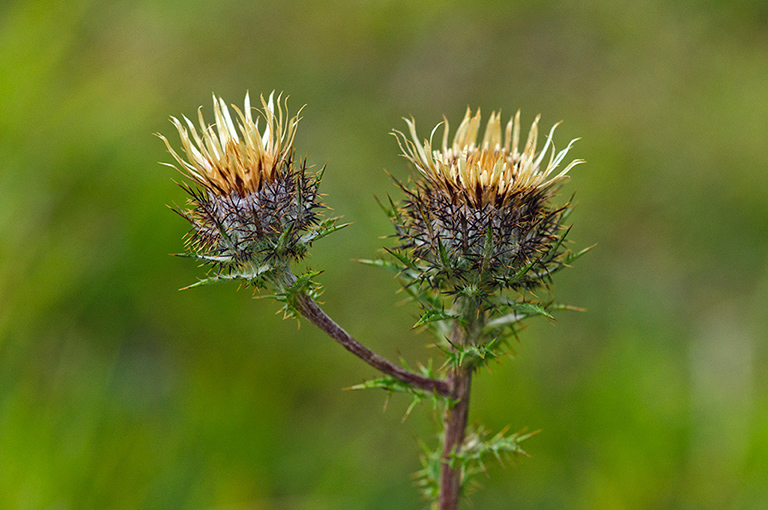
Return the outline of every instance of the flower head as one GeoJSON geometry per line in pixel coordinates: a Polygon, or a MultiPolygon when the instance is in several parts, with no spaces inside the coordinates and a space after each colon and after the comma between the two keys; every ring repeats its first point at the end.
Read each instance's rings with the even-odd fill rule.
{"type": "Polygon", "coordinates": [[[277,265],[285,266],[288,260],[301,258],[311,242],[325,234],[318,221],[317,209],[322,207],[318,200],[317,188],[321,172],[311,178],[306,175],[306,163],[295,165],[293,144],[299,117],[289,117],[286,101],[280,95],[275,102],[274,93],[266,100],[261,96],[262,109],[255,118],[247,94],[243,110],[233,106],[236,115],[234,119],[223,100],[213,96],[215,124],[205,124],[202,109],[198,110],[199,129],[185,116],[182,121],[172,117],[172,122],[178,131],[186,158],[176,152],[165,137],[159,135],[178,164],[172,166],[196,183],[197,187],[181,184],[191,197],[185,210],[177,210],[193,227],[187,239],[189,255],[229,270],[239,276],[254,278],[277,265]],[[263,131],[258,124],[262,118],[264,122],[263,131]]]}
{"type": "Polygon", "coordinates": [[[442,150],[433,150],[433,137],[440,124],[436,126],[428,140],[420,141],[413,119],[406,119],[412,140],[396,130],[403,154],[432,185],[451,195],[454,199],[471,207],[480,208],[489,204],[500,208],[520,194],[548,188],[565,177],[569,170],[583,160],[574,160],[552,177],[553,172],[559,167],[575,140],[556,155],[552,138],[557,125],[553,126],[542,149],[537,152],[539,115],[531,126],[525,146],[520,147],[520,112],[510,119],[503,132],[501,125],[501,112],[491,113],[482,141],[478,143],[481,117],[479,108],[474,117],[468,109],[449,146],[449,122],[444,118],[442,150]],[[550,149],[549,158],[544,165],[547,154],[550,149]]]}
{"type": "Polygon", "coordinates": [[[172,121],[179,133],[187,160],[180,156],[172,147],[166,138],[160,135],[169,151],[180,166],[176,168],[205,188],[226,197],[234,192],[241,198],[260,190],[264,182],[271,182],[276,179],[281,167],[292,155],[294,138],[299,120],[298,116],[288,118],[287,101],[281,106],[282,96],[278,96],[276,108],[273,92],[267,101],[261,96],[263,109],[260,113],[266,123],[262,133],[259,128],[259,116],[254,122],[249,94],[245,96],[244,107],[242,111],[233,105],[237,117],[237,128],[223,99],[213,96],[215,125],[205,125],[201,106],[198,110],[200,132],[185,115],[183,123],[173,116],[172,121]]]}
{"type": "Polygon", "coordinates": [[[447,119],[434,128],[429,139],[419,140],[414,120],[406,118],[411,138],[395,130],[403,155],[415,166],[419,177],[415,191],[401,185],[407,197],[402,208],[395,216],[402,249],[410,250],[414,258],[423,263],[422,279],[436,286],[453,288],[468,282],[489,288],[531,288],[543,283],[544,278],[533,276],[547,273],[548,264],[555,264],[565,230],[560,226],[565,208],[550,206],[549,201],[570,169],[583,161],[575,159],[559,169],[575,140],[558,153],[554,147],[553,137],[556,125],[551,129],[542,150],[537,149],[539,116],[533,121],[525,146],[520,144],[520,111],[502,128],[500,111],[491,114],[482,139],[478,140],[481,124],[480,110],[473,116],[469,109],[450,143],[447,119]],[[442,123],[443,131],[441,150],[433,150],[434,135],[442,123]],[[539,266],[536,271],[528,271],[535,265],[539,266]]]}

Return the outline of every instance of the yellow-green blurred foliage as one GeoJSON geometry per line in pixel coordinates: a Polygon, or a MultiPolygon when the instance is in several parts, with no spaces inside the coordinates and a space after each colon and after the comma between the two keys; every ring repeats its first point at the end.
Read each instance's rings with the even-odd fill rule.
{"type": "Polygon", "coordinates": [[[455,126],[468,106],[522,112],[525,124],[541,111],[545,128],[562,119],[556,138],[559,147],[580,135],[572,154],[589,162],[574,169],[563,194],[576,193],[574,247],[599,246],[556,279],[556,298],[589,309],[585,314],[560,314],[556,323],[537,322],[521,335],[517,358],[478,376],[469,417],[494,429],[543,429],[525,444],[532,456],[505,471],[494,465],[474,501],[478,509],[762,509],[768,507],[768,317],[768,9],[762,0],[744,1],[401,2],[385,0],[208,1],[6,0],[0,4],[0,509],[70,508],[391,509],[424,507],[407,476],[418,469],[416,434],[429,439],[434,428],[427,408],[399,423],[408,402],[395,396],[382,414],[383,394],[340,391],[377,374],[303,322],[300,329],[276,315],[277,305],[230,284],[177,292],[205,272],[192,261],[167,256],[181,250],[186,224],[164,206],[185,201],[173,171],[157,163],[171,160],[155,131],[176,139],[169,115],[194,115],[200,103],[210,119],[210,92],[240,105],[245,92],[286,91],[293,110],[306,103],[296,145],[316,167],[329,163],[322,189],[331,208],[354,225],[317,244],[307,263],[323,272],[325,306],[350,332],[390,359],[402,354],[412,365],[429,354],[427,336],[410,333],[415,310],[400,306],[394,279],[349,260],[375,256],[390,228],[372,196],[399,195],[384,170],[405,179],[409,172],[389,132],[412,114],[425,130],[446,115],[455,126]]]}

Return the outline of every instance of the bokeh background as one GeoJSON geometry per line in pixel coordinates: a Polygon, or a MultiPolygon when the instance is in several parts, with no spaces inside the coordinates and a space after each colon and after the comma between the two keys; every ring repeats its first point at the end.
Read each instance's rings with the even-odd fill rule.
{"type": "Polygon", "coordinates": [[[181,250],[186,224],[165,205],[185,202],[173,171],[157,163],[171,160],[155,132],[177,139],[168,116],[210,111],[211,91],[240,104],[245,92],[287,91],[293,110],[306,103],[297,139],[298,151],[317,167],[329,164],[322,187],[328,205],[354,225],[317,244],[307,264],[322,271],[325,307],[347,330],[390,359],[401,355],[412,365],[435,353],[423,347],[430,338],[410,331],[416,311],[400,302],[392,276],[350,261],[375,256],[391,229],[372,197],[398,193],[384,169],[404,180],[410,173],[389,132],[413,114],[424,133],[445,114],[456,126],[467,106],[522,112],[526,124],[540,111],[544,128],[562,119],[555,142],[581,137],[571,154],[589,161],[574,170],[563,194],[576,193],[573,247],[598,246],[556,279],[555,297],[588,310],[530,324],[516,347],[517,357],[476,378],[470,418],[491,428],[542,430],[526,443],[530,456],[505,469],[492,463],[471,509],[768,509],[768,313],[768,8],[763,0],[717,0],[400,2],[389,0],[206,1],[6,0],[0,4],[0,509],[423,509],[409,475],[418,469],[419,438],[434,440],[431,410],[421,407],[401,424],[408,401],[395,395],[384,412],[385,394],[341,391],[377,374],[307,324],[281,320],[276,304],[230,284],[178,292],[204,273],[193,262],[168,256],[181,250]]]}

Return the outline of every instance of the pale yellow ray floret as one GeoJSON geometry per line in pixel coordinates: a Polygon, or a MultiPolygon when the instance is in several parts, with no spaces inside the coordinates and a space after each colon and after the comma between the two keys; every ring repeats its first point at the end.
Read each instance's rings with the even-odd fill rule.
{"type": "Polygon", "coordinates": [[[405,119],[409,129],[410,138],[395,130],[402,152],[429,181],[450,191],[462,191],[474,207],[481,207],[489,203],[504,204],[512,197],[521,192],[549,187],[566,176],[569,171],[584,160],[573,160],[553,176],[576,140],[572,140],[564,150],[556,152],[553,141],[554,132],[559,123],[552,126],[542,150],[537,152],[539,115],[532,123],[524,148],[520,152],[520,112],[510,119],[503,131],[501,125],[501,112],[493,112],[486,126],[484,136],[478,146],[478,140],[481,124],[480,109],[472,116],[469,107],[451,142],[449,144],[449,125],[446,118],[434,128],[428,139],[419,140],[414,119],[405,119]],[[443,126],[442,150],[433,149],[434,136],[439,126],[443,126]],[[549,151],[549,160],[544,163],[549,151]]]}
{"type": "Polygon", "coordinates": [[[178,131],[186,159],[177,153],[165,137],[158,134],[179,166],[168,164],[211,191],[225,196],[235,192],[243,197],[259,190],[263,182],[269,182],[275,179],[282,165],[291,155],[299,116],[288,117],[287,96],[283,101],[281,93],[275,102],[274,91],[266,101],[261,95],[262,110],[258,110],[260,115],[254,121],[249,95],[246,93],[243,110],[232,104],[237,116],[235,122],[223,100],[213,95],[215,124],[206,125],[201,106],[198,110],[199,131],[188,117],[183,116],[183,122],[174,117],[170,118],[178,131]],[[259,121],[262,117],[266,123],[262,132],[259,127],[259,121]]]}

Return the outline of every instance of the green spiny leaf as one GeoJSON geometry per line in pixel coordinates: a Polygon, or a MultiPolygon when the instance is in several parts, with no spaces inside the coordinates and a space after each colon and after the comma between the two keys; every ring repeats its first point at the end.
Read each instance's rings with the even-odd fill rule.
{"type": "Polygon", "coordinates": [[[294,226],[292,222],[287,224],[275,243],[274,249],[278,253],[284,254],[290,252],[289,240],[291,239],[294,226]]]}
{"type": "Polygon", "coordinates": [[[594,244],[577,252],[567,255],[563,260],[562,264],[567,265],[571,263],[594,248],[597,244],[594,244]]]}
{"type": "Polygon", "coordinates": [[[552,303],[547,306],[548,309],[556,311],[573,311],[582,312],[586,311],[585,309],[571,305],[560,303],[552,303]]]}
{"type": "Polygon", "coordinates": [[[381,378],[370,380],[364,382],[345,389],[351,390],[372,389],[383,389],[389,392],[410,393],[417,390],[411,385],[396,379],[390,376],[386,376],[381,378]]]}
{"type": "Polygon", "coordinates": [[[417,266],[409,259],[404,255],[395,250],[387,248],[383,249],[399,261],[406,267],[410,269],[416,270],[417,266]]]}
{"type": "Polygon", "coordinates": [[[541,315],[550,319],[554,319],[543,307],[529,302],[518,302],[511,300],[504,300],[503,305],[507,308],[519,313],[527,317],[541,315]]]}
{"type": "Polygon", "coordinates": [[[536,273],[536,278],[544,278],[550,276],[564,267],[569,267],[571,263],[595,247],[597,245],[593,245],[574,253],[573,252],[566,254],[550,268],[546,268],[542,271],[536,273]]]}
{"type": "Polygon", "coordinates": [[[234,258],[230,256],[210,256],[202,255],[192,251],[171,254],[174,256],[189,258],[192,258],[206,263],[217,264],[225,264],[231,262],[234,258]]]}
{"type": "Polygon", "coordinates": [[[469,483],[476,474],[486,473],[485,460],[489,457],[494,457],[502,466],[505,460],[509,461],[514,456],[529,456],[519,444],[538,432],[525,433],[521,431],[513,434],[507,434],[507,428],[492,437],[486,430],[481,428],[468,434],[459,452],[453,454],[452,462],[462,471],[462,488],[465,493],[469,492],[469,483]]]}
{"type": "Polygon", "coordinates": [[[199,281],[180,289],[185,290],[196,287],[236,280],[245,280],[250,284],[258,288],[263,287],[267,276],[273,269],[270,264],[265,264],[249,271],[231,271],[227,273],[221,273],[211,277],[199,280],[199,281]]]}
{"type": "Polygon", "coordinates": [[[488,332],[499,329],[512,326],[517,323],[529,316],[515,312],[512,312],[491,320],[487,322],[484,328],[485,331],[488,332]]]}
{"type": "Polygon", "coordinates": [[[411,328],[414,329],[432,322],[459,319],[457,316],[447,313],[443,310],[436,310],[429,307],[422,315],[419,319],[411,328]]]}
{"type": "Polygon", "coordinates": [[[443,464],[441,451],[429,448],[424,442],[420,441],[423,453],[421,454],[420,459],[422,465],[422,469],[413,474],[415,481],[414,483],[425,499],[436,501],[439,497],[440,485],[440,476],[443,464]]]}
{"type": "Polygon", "coordinates": [[[396,264],[392,261],[384,259],[354,259],[353,261],[366,265],[383,268],[387,270],[396,274],[401,272],[403,269],[402,265],[396,264]]]}
{"type": "Polygon", "coordinates": [[[325,237],[337,231],[350,225],[351,223],[338,224],[336,223],[339,218],[328,218],[321,223],[317,227],[303,235],[300,240],[303,244],[309,244],[317,240],[325,237]]]}

